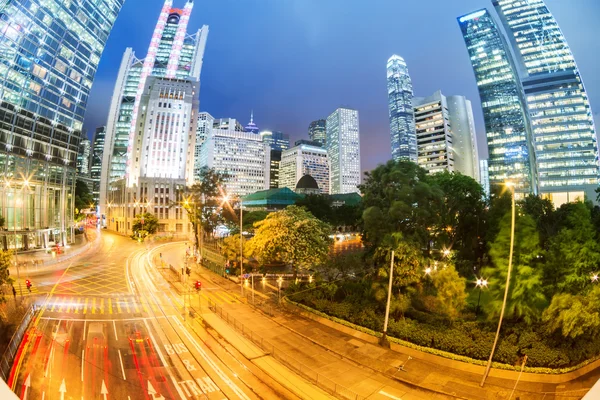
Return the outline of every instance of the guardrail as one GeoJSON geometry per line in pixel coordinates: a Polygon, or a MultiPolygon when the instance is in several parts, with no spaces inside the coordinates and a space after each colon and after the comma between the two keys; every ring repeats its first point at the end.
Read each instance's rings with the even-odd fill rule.
{"type": "Polygon", "coordinates": [[[10,342],[1,359],[0,360],[0,377],[6,382],[7,382],[13,363],[14,358],[25,333],[31,321],[35,314],[36,306],[32,305],[27,311],[17,329],[13,335],[10,342]]]}
{"type": "Polygon", "coordinates": [[[286,366],[323,390],[338,398],[346,400],[362,400],[366,399],[350,389],[338,384],[307,366],[299,362],[292,356],[279,349],[274,345],[259,334],[250,329],[230,315],[210,299],[208,299],[208,308],[235,329],[267,353],[286,366]]]}

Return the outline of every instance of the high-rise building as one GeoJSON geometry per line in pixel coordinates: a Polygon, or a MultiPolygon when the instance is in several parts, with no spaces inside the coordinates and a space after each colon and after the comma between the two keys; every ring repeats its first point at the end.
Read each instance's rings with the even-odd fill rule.
{"type": "MultiPolygon", "coordinates": [[[[206,167],[211,168],[218,172],[226,174],[225,186],[228,194],[242,196],[262,190],[270,189],[270,159],[271,149],[268,144],[263,142],[260,136],[249,132],[242,132],[235,129],[225,129],[213,128],[206,141],[202,144],[200,152],[200,167],[206,167]]],[[[229,125],[235,127],[235,123],[229,125]]]]}
{"type": "Polygon", "coordinates": [[[490,184],[501,184],[508,180],[513,182],[518,196],[530,193],[537,193],[535,153],[533,149],[530,125],[522,89],[512,57],[506,41],[492,17],[487,10],[483,9],[458,18],[458,22],[462,32],[474,71],[479,91],[483,111],[489,154],[488,166],[490,184]]]}
{"type": "Polygon", "coordinates": [[[214,122],[214,118],[207,112],[199,112],[198,117],[196,131],[195,149],[194,156],[194,178],[198,179],[200,172],[200,162],[199,164],[201,146],[209,135],[213,128],[214,122]]]}
{"type": "Polygon", "coordinates": [[[298,143],[293,147],[283,151],[281,158],[280,171],[279,177],[280,181],[280,187],[286,187],[292,190],[296,190],[297,184],[304,176],[309,175],[315,180],[318,186],[318,192],[324,194],[329,194],[329,164],[327,154],[327,150],[318,145],[316,146],[308,144],[298,143]]]}
{"type": "Polygon", "coordinates": [[[240,132],[245,132],[244,128],[240,123],[240,122],[233,118],[218,118],[220,119],[215,119],[213,123],[213,129],[234,130],[240,132]]]}
{"type": "Polygon", "coordinates": [[[90,167],[90,162],[91,142],[87,136],[87,132],[83,129],[80,140],[79,148],[77,156],[77,171],[78,177],[89,177],[90,167]]]}
{"type": "Polygon", "coordinates": [[[479,182],[482,187],[485,194],[486,198],[490,198],[490,190],[489,175],[488,160],[484,159],[482,159],[481,161],[480,159],[479,170],[479,182]]]}
{"type": "Polygon", "coordinates": [[[282,155],[282,150],[270,149],[270,181],[269,188],[275,189],[280,187],[280,166],[282,155]]]}
{"type": "Polygon", "coordinates": [[[403,58],[397,55],[393,55],[388,59],[387,66],[387,82],[389,115],[392,157],[395,160],[401,160],[417,162],[417,144],[415,128],[415,119],[412,102],[413,96],[412,82],[408,72],[407,66],[403,58]]]}
{"type": "Polygon", "coordinates": [[[95,204],[97,205],[99,201],[100,187],[100,183],[102,168],[102,161],[105,141],[106,127],[103,126],[96,129],[92,143],[92,147],[90,167],[90,176],[92,183],[91,189],[95,204]]]}
{"type": "Polygon", "coordinates": [[[584,198],[584,193],[591,199],[595,198],[594,190],[598,187],[599,168],[598,161],[598,147],[590,103],[580,74],[569,46],[555,19],[548,9],[543,0],[493,0],[492,2],[499,15],[512,46],[525,94],[531,121],[537,163],[538,183],[541,195],[551,199],[557,206],[566,202],[584,198]]]}
{"type": "Polygon", "coordinates": [[[260,134],[262,141],[270,145],[271,149],[278,150],[282,151],[288,149],[290,146],[290,142],[289,135],[279,131],[262,131],[260,134]]]}
{"type": "Polygon", "coordinates": [[[479,155],[475,125],[471,101],[460,95],[453,95],[446,98],[451,128],[453,136],[453,149],[455,153],[455,165],[456,171],[473,178],[479,182],[479,155]]]}
{"type": "Polygon", "coordinates": [[[330,165],[330,194],[338,194],[358,192],[358,186],[361,182],[360,144],[358,111],[347,108],[339,108],[327,118],[326,127],[326,148],[330,165]]]}
{"type": "Polygon", "coordinates": [[[0,249],[29,249],[44,248],[53,243],[68,243],[73,241],[74,192],[77,158],[83,121],[89,95],[100,58],[114,22],[125,0],[102,0],[91,2],[67,2],[58,0],[30,0],[26,1],[2,1],[0,8],[0,90],[2,94],[0,102],[0,170],[4,182],[0,187],[0,214],[5,220],[5,230],[0,231],[0,249]]]}
{"type": "Polygon", "coordinates": [[[108,116],[100,191],[101,213],[107,209],[107,228],[130,235],[135,215],[144,212],[154,213],[159,220],[158,232],[167,231],[184,235],[188,233],[189,225],[187,216],[182,207],[182,188],[193,184],[194,168],[194,157],[199,101],[200,75],[208,29],[205,25],[193,35],[187,35],[187,26],[194,2],[188,0],[183,9],[172,8],[172,0],[165,0],[145,60],[137,59],[131,49],[127,49],[122,60],[108,116]]]}
{"type": "Polygon", "coordinates": [[[326,120],[320,119],[310,123],[308,132],[310,140],[320,143],[321,146],[324,147],[326,146],[326,120]]]}
{"type": "MultiPolygon", "coordinates": [[[[176,111],[160,109],[161,119],[151,117],[141,105],[142,96],[162,85],[167,85],[167,81],[155,81],[151,89],[147,81],[149,77],[172,79],[172,85],[179,85],[182,80],[199,81],[208,31],[208,27],[204,26],[193,34],[187,34],[187,26],[194,2],[187,0],[183,9],[172,8],[173,0],[165,0],[158,19],[147,54],[144,58],[137,58],[131,48],[126,49],[122,59],[109,110],[105,140],[106,144],[104,153],[100,192],[100,212],[104,212],[110,200],[108,194],[114,183],[125,178],[127,187],[132,187],[138,184],[139,174],[131,169],[135,164],[138,169],[140,160],[136,155],[142,150],[141,144],[135,140],[144,137],[139,131],[140,126],[152,119],[155,124],[164,124],[167,119],[182,128],[183,120],[173,121],[168,114],[176,111]]],[[[197,109],[193,109],[193,115],[186,115],[186,128],[195,132],[197,109]],[[193,122],[188,121],[193,117],[193,122]]],[[[199,82],[193,96],[199,97],[199,82]]]]}
{"type": "Polygon", "coordinates": [[[250,121],[246,127],[244,128],[245,132],[247,132],[257,134],[259,133],[259,129],[257,125],[254,123],[253,110],[251,113],[250,121]]]}

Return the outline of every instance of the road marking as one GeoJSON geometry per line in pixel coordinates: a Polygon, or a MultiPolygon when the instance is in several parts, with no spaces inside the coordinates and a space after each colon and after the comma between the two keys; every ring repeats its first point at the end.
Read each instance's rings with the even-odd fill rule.
{"type": "Polygon", "coordinates": [[[113,319],[113,329],[114,327],[115,340],[118,340],[118,337],[116,327],[116,323],[113,319]]]}
{"type": "Polygon", "coordinates": [[[85,340],[86,328],[87,320],[84,320],[84,327],[83,331],[82,342],[86,341],[85,340]]]}
{"type": "Polygon", "coordinates": [[[145,302],[146,301],[142,301],[142,307],[144,311],[144,312],[148,314],[149,312],[148,308],[145,302]]]}
{"type": "Polygon", "coordinates": [[[95,314],[96,310],[96,298],[94,298],[96,297],[92,298],[92,306],[91,311],[92,309],[92,314],[95,314]]]}
{"type": "Polygon", "coordinates": [[[81,304],[81,298],[77,298],[79,299],[74,300],[74,304],[76,304],[74,309],[74,313],[79,313],[79,308],[81,304]]]}
{"type": "Polygon", "coordinates": [[[64,302],[67,299],[64,297],[60,297],[59,299],[59,303],[58,312],[63,312],[64,302]]]}
{"type": "Polygon", "coordinates": [[[390,398],[394,400],[403,400],[399,397],[397,397],[390,394],[382,390],[380,390],[379,393],[380,394],[390,398]]]}
{"type": "Polygon", "coordinates": [[[131,312],[129,306],[128,301],[127,303],[127,299],[124,298],[123,301],[124,305],[127,310],[127,313],[130,313],[131,312]]]}
{"type": "Polygon", "coordinates": [[[88,305],[88,300],[89,300],[86,296],[85,300],[85,304],[83,310],[83,314],[86,314],[88,305]]]}
{"type": "Polygon", "coordinates": [[[100,300],[100,304],[99,309],[100,307],[100,313],[104,314],[104,298],[101,298],[100,300]]]}
{"type": "Polygon", "coordinates": [[[122,371],[123,379],[126,380],[126,376],[124,371],[124,367],[122,357],[120,350],[121,349],[118,349],[118,353],[121,367],[122,371]]]}
{"type": "Polygon", "coordinates": [[[57,303],[56,302],[56,298],[55,300],[52,304],[51,310],[49,311],[53,312],[55,311],[57,303]]]}
{"type": "Polygon", "coordinates": [[[122,313],[122,309],[120,303],[118,299],[115,299],[116,305],[117,305],[117,309],[118,313],[122,313]]]}
{"type": "Polygon", "coordinates": [[[132,303],[136,313],[139,313],[140,311],[136,301],[132,298],[131,300],[134,302],[132,303]]]}
{"type": "Polygon", "coordinates": [[[66,308],[65,312],[68,313],[72,312],[71,311],[71,308],[72,304],[69,300],[68,302],[66,296],[65,298],[66,308]]]}
{"type": "Polygon", "coordinates": [[[109,312],[111,315],[113,312],[112,303],[112,299],[110,298],[108,298],[108,302],[109,312]]]}
{"type": "Polygon", "coordinates": [[[81,374],[81,380],[83,383],[84,379],[84,371],[85,355],[85,351],[83,348],[82,353],[82,357],[81,374]]]}

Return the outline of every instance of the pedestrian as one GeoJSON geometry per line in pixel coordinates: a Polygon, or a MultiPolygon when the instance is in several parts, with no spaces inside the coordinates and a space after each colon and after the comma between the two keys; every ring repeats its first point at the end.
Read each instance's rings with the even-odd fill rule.
{"type": "Polygon", "coordinates": [[[16,294],[17,294],[16,290],[14,286],[12,286],[12,289],[13,295],[16,301],[16,294]]]}

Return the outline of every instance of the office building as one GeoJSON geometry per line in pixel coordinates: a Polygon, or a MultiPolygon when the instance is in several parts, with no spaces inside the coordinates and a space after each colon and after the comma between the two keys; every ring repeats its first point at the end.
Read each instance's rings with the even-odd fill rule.
{"type": "Polygon", "coordinates": [[[198,180],[200,172],[200,165],[199,163],[201,146],[209,135],[213,128],[214,122],[215,119],[207,112],[199,112],[197,121],[196,134],[194,157],[194,179],[198,180]]]}
{"type": "Polygon", "coordinates": [[[318,188],[317,192],[323,194],[329,194],[329,166],[327,150],[318,145],[305,144],[300,142],[293,147],[282,152],[279,177],[280,183],[280,187],[286,187],[292,190],[296,190],[298,182],[307,175],[313,178],[318,188]]]}
{"type": "Polygon", "coordinates": [[[542,196],[551,199],[556,206],[569,201],[583,200],[585,194],[591,199],[595,199],[599,176],[598,147],[590,103],[581,76],[566,40],[555,19],[548,9],[543,0],[494,0],[493,4],[507,33],[513,51],[525,94],[532,126],[532,141],[535,148],[539,189],[542,196]]]}
{"type": "Polygon", "coordinates": [[[208,30],[206,25],[192,35],[187,35],[187,26],[194,3],[188,0],[183,9],[172,8],[172,0],[165,0],[146,57],[138,60],[131,49],[126,50],[122,60],[109,111],[105,140],[105,148],[100,189],[100,201],[101,213],[106,213],[107,228],[130,236],[135,216],[143,212],[153,213],[159,220],[158,231],[186,235],[192,230],[182,205],[182,189],[193,184],[194,170],[194,156],[199,103],[200,75],[208,30]]]}
{"type": "Polygon", "coordinates": [[[455,163],[455,170],[476,180],[479,181],[479,155],[475,125],[471,101],[467,100],[465,96],[454,95],[446,97],[446,101],[453,139],[453,148],[455,155],[454,159],[455,163]]]}
{"type": "Polygon", "coordinates": [[[278,150],[282,151],[288,149],[290,146],[290,142],[289,135],[279,131],[261,131],[260,135],[263,141],[269,145],[271,149],[278,150]]]}
{"type": "Polygon", "coordinates": [[[92,183],[91,189],[95,204],[98,205],[100,192],[100,183],[102,168],[102,161],[105,141],[106,127],[103,126],[96,129],[92,143],[92,147],[90,167],[90,176],[92,183]]]}
{"type": "Polygon", "coordinates": [[[484,9],[458,18],[458,22],[463,35],[474,72],[479,91],[482,106],[487,138],[489,157],[488,161],[490,185],[502,184],[506,181],[512,181],[515,185],[515,191],[519,197],[531,193],[537,193],[537,180],[536,165],[530,126],[523,92],[511,54],[504,37],[488,11],[484,9]]]}
{"type": "Polygon", "coordinates": [[[417,145],[415,127],[415,119],[412,102],[413,96],[412,82],[408,72],[407,66],[403,58],[397,55],[393,55],[388,59],[387,66],[387,85],[392,158],[398,160],[417,162],[417,145]]]}
{"type": "Polygon", "coordinates": [[[237,131],[234,123],[229,125],[232,129],[225,129],[213,128],[207,139],[201,146],[199,166],[212,168],[216,171],[227,175],[225,185],[227,193],[234,196],[243,196],[257,191],[269,189],[270,185],[270,159],[271,149],[269,145],[263,142],[261,136],[254,133],[237,131]]]}
{"type": "Polygon", "coordinates": [[[272,190],[280,187],[280,165],[282,154],[282,150],[278,150],[270,149],[270,182],[269,186],[272,190]]]}
{"type": "Polygon", "coordinates": [[[245,131],[244,127],[240,124],[240,122],[233,118],[218,118],[220,119],[215,119],[213,123],[213,128],[215,129],[230,130],[234,130],[240,132],[245,132],[245,131]]]}
{"type": "Polygon", "coordinates": [[[85,178],[89,177],[90,169],[91,142],[87,136],[87,132],[85,130],[82,130],[77,158],[77,172],[78,178],[85,178]]]}
{"type": "Polygon", "coordinates": [[[482,187],[485,194],[486,198],[490,198],[490,190],[489,175],[488,160],[484,159],[482,159],[481,161],[480,159],[479,170],[480,168],[479,177],[479,182],[482,187]]]}
{"type": "Polygon", "coordinates": [[[74,194],[77,160],[83,121],[89,94],[104,47],[124,0],[100,0],[83,4],[74,1],[69,7],[63,0],[30,0],[26,1],[2,1],[0,9],[0,85],[2,96],[0,103],[0,170],[3,182],[0,186],[0,214],[5,219],[4,230],[0,230],[0,249],[27,250],[45,248],[55,243],[65,244],[74,242],[73,218],[74,212],[74,194]]]}
{"type": "MultiPolygon", "coordinates": [[[[146,56],[138,59],[131,48],[127,48],[123,56],[114,89],[109,110],[105,139],[106,143],[104,155],[100,189],[100,212],[104,213],[110,200],[109,193],[117,181],[124,179],[127,187],[135,187],[140,176],[131,169],[134,165],[139,169],[139,162],[134,155],[141,151],[137,140],[143,137],[139,131],[139,127],[150,116],[140,105],[143,96],[150,87],[147,82],[149,77],[172,79],[175,86],[182,80],[199,81],[208,31],[208,27],[204,26],[193,34],[187,34],[187,26],[194,3],[187,0],[183,9],[172,8],[173,0],[165,0],[158,19],[146,56]]],[[[186,115],[186,128],[196,130],[197,109],[193,109],[193,115],[186,115]],[[188,121],[193,117],[193,122],[188,121]]],[[[199,97],[199,82],[193,95],[199,97]]],[[[171,121],[181,127],[184,121],[171,121]]],[[[153,118],[154,122],[158,124],[163,120],[153,118]]],[[[157,88],[156,81],[153,88],[157,88]]],[[[160,112],[167,113],[167,109],[160,112]]]]}
{"type": "Polygon", "coordinates": [[[320,119],[310,123],[309,128],[309,137],[311,141],[318,142],[322,147],[326,147],[326,120],[320,119]]]}
{"type": "Polygon", "coordinates": [[[340,194],[345,193],[358,192],[358,186],[361,182],[360,144],[358,111],[346,108],[339,108],[326,119],[326,146],[330,167],[330,183],[329,188],[330,194],[340,194]]]}

